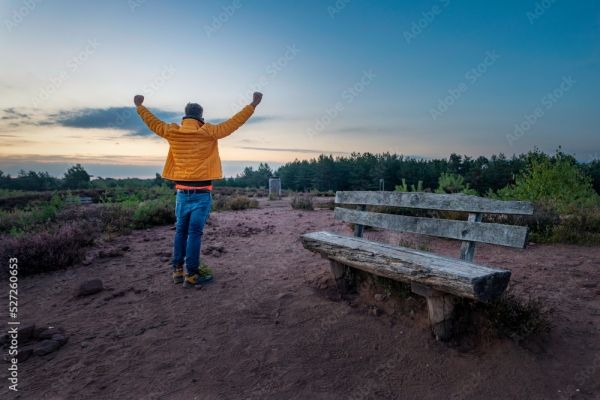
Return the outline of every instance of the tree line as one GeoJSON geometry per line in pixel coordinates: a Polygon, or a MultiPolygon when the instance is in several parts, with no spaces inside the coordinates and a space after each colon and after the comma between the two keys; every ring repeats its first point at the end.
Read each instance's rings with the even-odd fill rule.
{"type": "MultiPolygon", "coordinates": [[[[501,154],[488,157],[481,156],[476,158],[452,154],[446,159],[422,159],[387,153],[376,154],[368,153],[353,153],[348,156],[321,155],[309,160],[297,160],[289,162],[274,170],[266,163],[261,163],[257,168],[247,167],[239,175],[214,182],[216,186],[251,187],[267,187],[269,177],[280,177],[284,189],[296,191],[379,190],[382,178],[385,190],[393,190],[397,185],[418,187],[433,191],[438,188],[440,177],[449,175],[464,177],[464,183],[476,192],[483,195],[491,191],[495,192],[515,182],[515,178],[529,167],[533,160],[547,159],[551,161],[558,158],[568,160],[591,178],[595,190],[600,193],[600,159],[587,163],[580,163],[574,157],[563,153],[560,148],[555,154],[549,155],[538,150],[510,157],[501,154]]],[[[81,165],[77,164],[69,169],[62,178],[51,177],[47,172],[21,171],[15,178],[0,171],[0,188],[18,190],[44,190],[121,187],[158,186],[171,183],[161,178],[158,173],[154,179],[126,179],[98,178],[93,180],[81,165]]]]}
{"type": "Polygon", "coordinates": [[[128,187],[132,188],[157,186],[166,185],[173,186],[171,183],[165,180],[157,173],[154,179],[127,178],[123,179],[109,178],[105,178],[99,177],[93,180],[91,176],[82,165],[76,164],[69,168],[65,173],[62,178],[53,177],[47,172],[41,172],[21,170],[15,177],[0,171],[0,189],[31,191],[64,190],[77,189],[86,189],[97,188],[102,189],[120,187],[128,187]]]}
{"type": "Polygon", "coordinates": [[[565,159],[577,166],[587,175],[591,177],[595,190],[600,193],[600,160],[595,160],[589,163],[580,163],[573,156],[566,154],[559,148],[552,156],[537,150],[510,157],[501,154],[488,157],[481,156],[476,158],[452,154],[446,159],[422,159],[387,153],[376,154],[368,153],[353,153],[348,156],[334,157],[330,155],[324,155],[308,160],[296,160],[285,164],[274,171],[266,164],[261,164],[256,170],[249,166],[238,176],[224,180],[221,184],[229,186],[248,187],[265,187],[268,183],[268,178],[275,176],[281,178],[283,188],[296,191],[379,190],[382,178],[385,190],[394,190],[396,186],[421,187],[425,190],[435,191],[439,185],[440,176],[449,174],[462,177],[471,189],[482,195],[491,191],[495,192],[515,182],[516,177],[525,171],[533,161],[565,159]]]}

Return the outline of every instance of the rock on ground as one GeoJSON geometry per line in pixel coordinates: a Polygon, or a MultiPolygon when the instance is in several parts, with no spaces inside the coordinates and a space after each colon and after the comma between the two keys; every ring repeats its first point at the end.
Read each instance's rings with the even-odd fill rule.
{"type": "Polygon", "coordinates": [[[93,279],[84,282],[80,285],[77,294],[78,297],[86,296],[94,294],[99,292],[104,289],[102,280],[98,279],[93,279]]]}

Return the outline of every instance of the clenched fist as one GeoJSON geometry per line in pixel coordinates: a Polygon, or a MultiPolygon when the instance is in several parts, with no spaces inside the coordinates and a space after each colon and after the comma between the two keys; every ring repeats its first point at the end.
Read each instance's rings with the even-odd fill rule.
{"type": "Polygon", "coordinates": [[[253,96],[253,100],[251,104],[254,107],[261,103],[263,95],[262,93],[258,92],[254,92],[253,96]]]}
{"type": "Polygon", "coordinates": [[[144,96],[140,95],[135,95],[134,98],[134,104],[137,106],[143,105],[142,104],[144,100],[144,96]]]}

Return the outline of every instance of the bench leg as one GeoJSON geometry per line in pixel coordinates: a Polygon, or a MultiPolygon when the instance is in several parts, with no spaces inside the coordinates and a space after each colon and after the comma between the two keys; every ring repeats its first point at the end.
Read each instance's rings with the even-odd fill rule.
{"type": "Polygon", "coordinates": [[[342,294],[348,293],[350,290],[352,285],[347,279],[347,271],[349,267],[334,260],[330,260],[330,264],[332,272],[336,285],[342,294]]]}
{"type": "Polygon", "coordinates": [[[452,316],[454,308],[454,299],[452,295],[440,294],[426,297],[428,309],[429,318],[433,333],[437,340],[444,341],[448,340],[452,334],[452,316]]]}
{"type": "Polygon", "coordinates": [[[425,297],[427,302],[429,319],[433,333],[437,340],[446,341],[452,336],[452,321],[454,306],[454,296],[437,291],[427,286],[413,282],[411,285],[411,291],[425,297]]]}

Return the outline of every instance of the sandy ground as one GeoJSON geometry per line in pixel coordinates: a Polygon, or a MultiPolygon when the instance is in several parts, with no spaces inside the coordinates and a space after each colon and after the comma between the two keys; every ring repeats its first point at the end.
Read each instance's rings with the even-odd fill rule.
{"type": "MultiPolygon", "coordinates": [[[[2,399],[455,399],[600,399],[600,248],[536,245],[522,251],[491,246],[480,246],[475,261],[513,270],[512,284],[518,294],[539,297],[554,310],[552,334],[532,345],[522,346],[507,339],[482,340],[470,346],[454,346],[434,341],[427,326],[426,310],[421,302],[413,302],[407,308],[375,315],[370,307],[374,304],[386,311],[389,307],[362,298],[351,301],[336,296],[326,260],[303,249],[298,236],[308,231],[325,230],[349,233],[349,228],[333,219],[330,210],[295,211],[285,201],[264,203],[261,209],[239,212],[212,213],[205,234],[205,248],[217,248],[203,258],[215,271],[215,282],[196,292],[171,284],[168,261],[173,233],[171,226],[139,231],[96,246],[90,252],[89,264],[21,280],[21,322],[63,328],[70,341],[57,351],[45,356],[33,356],[20,365],[20,392],[16,395],[7,391],[6,368],[2,368],[2,399]],[[86,297],[73,296],[81,282],[94,278],[103,279],[105,291],[86,297]]],[[[427,239],[427,245],[435,251],[450,255],[458,254],[457,243],[427,239]]],[[[399,237],[382,235],[391,242],[399,237]]]]}

